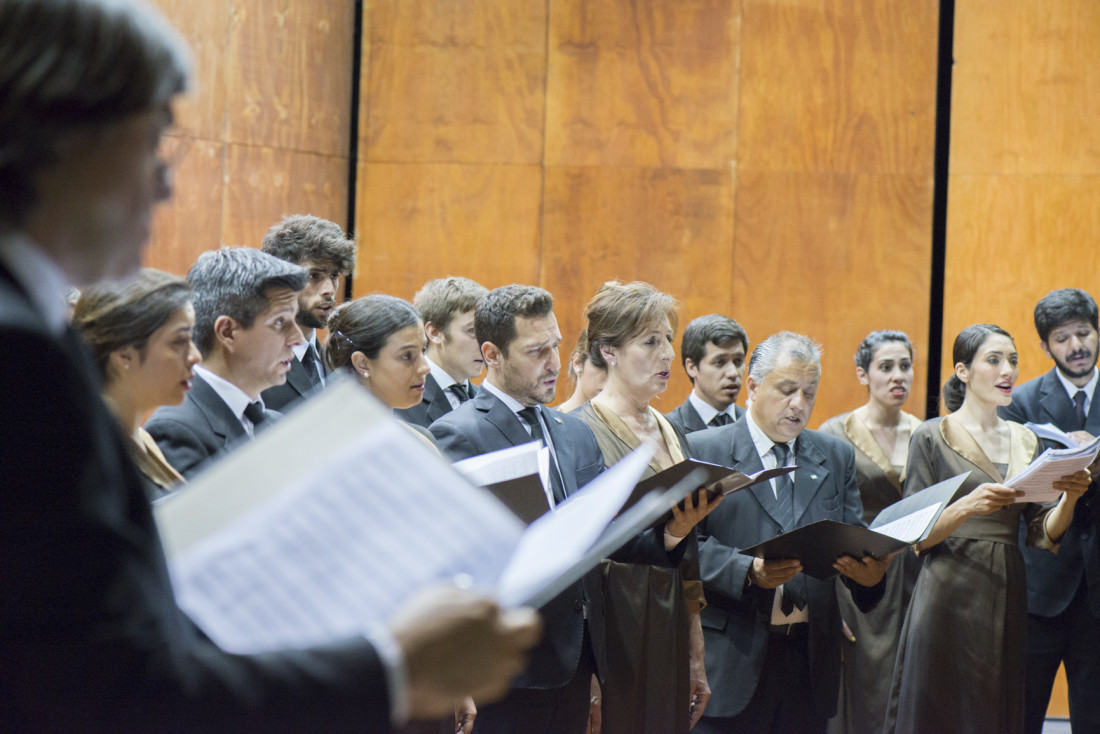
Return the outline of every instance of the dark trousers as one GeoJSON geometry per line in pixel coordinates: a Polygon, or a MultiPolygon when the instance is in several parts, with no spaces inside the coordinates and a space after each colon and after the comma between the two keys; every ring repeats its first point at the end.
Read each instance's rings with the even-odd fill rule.
{"type": "Polygon", "coordinates": [[[512,689],[500,702],[479,706],[474,728],[475,734],[585,734],[588,722],[591,679],[596,670],[586,624],[580,660],[571,680],[564,687],[548,689],[512,689]]]}
{"type": "Polygon", "coordinates": [[[788,636],[772,633],[768,641],[765,662],[755,692],[743,711],[735,717],[703,717],[691,734],[825,734],[827,720],[819,715],[814,708],[811,692],[812,688],[809,671],[807,625],[801,625],[802,629],[788,636]]]}
{"type": "Polygon", "coordinates": [[[1041,734],[1054,680],[1060,663],[1065,662],[1068,687],[1071,725],[1074,732],[1100,732],[1100,621],[1088,608],[1085,583],[1066,610],[1054,617],[1028,616],[1026,660],[1025,707],[1025,731],[1029,734],[1041,734]]]}

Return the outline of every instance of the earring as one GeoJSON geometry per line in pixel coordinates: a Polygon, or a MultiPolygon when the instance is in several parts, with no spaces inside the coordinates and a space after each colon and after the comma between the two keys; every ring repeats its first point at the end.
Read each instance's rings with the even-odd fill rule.
{"type": "Polygon", "coordinates": [[[128,370],[130,365],[128,364],[124,364],[124,369],[126,369],[128,370]]]}
{"type": "Polygon", "coordinates": [[[616,362],[615,361],[611,361],[610,364],[611,366],[615,366],[616,364],[616,362]]]}
{"type": "Polygon", "coordinates": [[[367,371],[363,371],[362,374],[364,377],[369,378],[369,372],[367,371]]]}

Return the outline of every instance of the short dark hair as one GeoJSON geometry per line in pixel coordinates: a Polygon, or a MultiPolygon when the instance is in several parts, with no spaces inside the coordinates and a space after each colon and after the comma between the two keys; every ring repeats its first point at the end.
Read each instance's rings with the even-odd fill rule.
{"type": "Polygon", "coordinates": [[[490,342],[499,349],[504,357],[508,357],[508,347],[516,336],[516,317],[531,318],[545,316],[553,311],[553,297],[548,291],[534,286],[512,284],[491,290],[476,306],[474,322],[475,333],[479,344],[490,342]]]}
{"type": "Polygon", "coordinates": [[[431,323],[441,331],[446,331],[455,317],[475,309],[488,292],[487,288],[468,278],[452,276],[428,281],[414,296],[412,303],[420,313],[425,323],[431,323]]]}
{"type": "Polygon", "coordinates": [[[903,332],[895,330],[878,330],[870,333],[860,344],[854,356],[855,364],[865,371],[869,370],[876,350],[882,345],[889,342],[895,342],[903,344],[907,349],[911,359],[913,355],[913,348],[907,335],[903,332]]]}
{"type": "Polygon", "coordinates": [[[608,281],[603,284],[585,307],[587,350],[591,363],[602,369],[607,369],[607,363],[601,352],[601,346],[619,347],[665,317],[673,329],[677,327],[676,299],[670,295],[660,291],[650,284],[639,281],[624,284],[618,281],[608,281]]]}
{"type": "MultiPolygon", "coordinates": [[[[681,340],[681,358],[684,368],[689,358],[696,367],[704,360],[708,343],[719,347],[734,341],[740,341],[744,350],[748,352],[748,338],[744,329],[733,319],[720,314],[709,314],[694,319],[686,327],[681,340]]],[[[689,378],[693,384],[695,380],[689,374],[689,378]]]]}
{"type": "Polygon", "coordinates": [[[188,272],[187,279],[193,289],[193,300],[196,316],[194,340],[204,358],[209,355],[215,343],[214,324],[221,315],[229,316],[246,329],[251,328],[256,317],[269,307],[267,292],[273,288],[288,288],[296,293],[304,288],[307,276],[305,269],[256,249],[255,248],[225,248],[204,252],[188,272]]]}
{"type": "Polygon", "coordinates": [[[1096,302],[1085,290],[1066,288],[1053,290],[1038,301],[1034,310],[1034,324],[1042,342],[1047,342],[1050,332],[1061,325],[1078,320],[1087,321],[1094,329],[1098,329],[1098,308],[1096,302]]]}
{"type": "Polygon", "coordinates": [[[127,347],[136,348],[143,360],[149,338],[169,321],[174,314],[191,302],[191,288],[183,278],[158,270],[146,268],[142,270],[134,277],[125,281],[108,281],[90,286],[81,293],[74,307],[72,322],[75,329],[90,349],[103,381],[109,381],[108,368],[110,354],[127,347]]]}
{"type": "Polygon", "coordinates": [[[352,272],[355,266],[356,242],[348,237],[336,223],[311,215],[291,215],[269,228],[263,239],[261,250],[279,258],[300,265],[307,261],[332,263],[339,273],[346,276],[352,272]]]}
{"type": "Polygon", "coordinates": [[[329,333],[325,354],[326,361],[331,369],[351,368],[351,355],[360,351],[369,359],[376,359],[391,335],[402,329],[421,323],[420,315],[412,305],[403,299],[383,294],[371,294],[343,304],[333,313],[328,322],[329,333]]]}
{"type": "Polygon", "coordinates": [[[57,145],[67,134],[115,123],[163,104],[186,88],[190,62],[186,43],[154,7],[132,0],[3,0],[0,4],[0,192],[0,228],[18,228],[38,204],[33,182],[39,171],[55,163],[57,145]]]}
{"type": "MultiPolygon", "coordinates": [[[[953,344],[952,359],[952,366],[961,363],[969,368],[979,349],[990,336],[1001,335],[1012,339],[1011,335],[1001,327],[990,324],[976,324],[965,328],[957,336],[953,344]]],[[[962,406],[966,393],[966,385],[953,373],[944,385],[943,396],[945,406],[951,413],[957,410],[962,406]]]]}

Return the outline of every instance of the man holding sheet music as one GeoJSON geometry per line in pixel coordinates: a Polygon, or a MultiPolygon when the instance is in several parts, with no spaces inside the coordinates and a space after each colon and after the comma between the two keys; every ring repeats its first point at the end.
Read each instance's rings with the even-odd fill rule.
{"type": "MultiPolygon", "coordinates": [[[[457,460],[539,440],[550,449],[550,487],[546,488],[548,504],[553,508],[604,470],[603,456],[590,429],[581,420],[543,406],[554,398],[561,363],[558,350],[561,340],[550,292],[533,286],[511,285],[492,290],[476,307],[474,324],[488,373],[477,395],[429,426],[444,453],[457,460]]],[[[547,633],[533,652],[528,669],[514,681],[512,691],[500,703],[480,706],[475,730],[480,734],[584,734],[589,715],[590,680],[597,671],[602,619],[598,575],[590,574],[542,607],[547,633]]],[[[664,529],[645,531],[614,555],[622,560],[668,566],[679,565],[685,544],[679,542],[698,519],[699,510],[683,512],[676,510],[677,540],[666,542],[664,529]]]]}
{"type": "Polygon", "coordinates": [[[439,589],[408,602],[370,642],[360,635],[322,648],[233,656],[219,649],[177,606],[157,529],[117,419],[102,401],[97,370],[67,322],[64,297],[71,286],[130,275],[138,268],[156,204],[171,195],[169,168],[157,146],[172,121],[171,100],[185,89],[189,72],[186,46],[158,12],[137,0],[4,0],[0,5],[0,224],[0,489],[0,718],[6,731],[389,732],[410,715],[443,715],[461,695],[499,695],[539,633],[530,610],[504,613],[494,602],[454,588],[439,589]]]}
{"type": "MultiPolygon", "coordinates": [[[[708,605],[702,612],[707,674],[713,688],[708,710],[694,731],[709,734],[740,732],[825,732],[826,721],[835,711],[840,675],[840,621],[834,578],[818,580],[801,573],[800,561],[753,559],[738,551],[823,518],[862,526],[862,510],[851,445],[824,434],[805,429],[813,410],[820,374],[820,347],[807,337],[783,331],[761,342],[753,351],[746,380],[749,407],[741,421],[687,436],[694,458],[729,466],[747,474],[778,466],[798,466],[797,472],[732,493],[698,528],[701,572],[708,605]]],[[[844,556],[834,564],[861,609],[871,609],[882,596],[882,579],[889,561],[844,556]]]]}
{"type": "MultiPolygon", "coordinates": [[[[1067,676],[1071,723],[1075,731],[1100,731],[1100,637],[1100,530],[1097,486],[1094,481],[1077,505],[1057,555],[1021,545],[1027,570],[1028,614],[1025,703],[1026,732],[1037,734],[1041,732],[1058,666],[1064,662],[1067,676]]],[[[1002,418],[1023,423],[1052,424],[1081,444],[1100,434],[1100,409],[1097,405],[1098,308],[1092,296],[1080,289],[1060,289],[1049,292],[1035,306],[1034,319],[1043,352],[1056,363],[1049,372],[1012,390],[1012,404],[998,409],[1002,418]]],[[[1049,447],[1060,446],[1048,440],[1049,447]]]]}

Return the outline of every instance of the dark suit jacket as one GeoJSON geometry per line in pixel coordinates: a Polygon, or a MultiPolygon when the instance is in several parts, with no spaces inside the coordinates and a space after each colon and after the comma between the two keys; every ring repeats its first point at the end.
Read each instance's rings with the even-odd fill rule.
{"type": "MultiPolygon", "coordinates": [[[[191,391],[180,406],[163,406],[154,411],[144,427],[152,436],[170,464],[188,479],[205,467],[207,462],[240,442],[249,440],[249,436],[237,418],[210,384],[195,374],[191,391]]],[[[266,419],[273,421],[282,417],[278,412],[269,410],[266,419]]]]}
{"type": "Polygon", "coordinates": [[[0,477],[0,615],[0,710],[5,729],[23,731],[310,731],[389,730],[389,705],[383,668],[374,649],[363,639],[320,649],[255,656],[228,655],[214,646],[176,605],[159,539],[141,481],[117,422],[99,396],[98,376],[72,332],[56,340],[10,276],[0,267],[0,477]]]}
{"type": "MultiPolygon", "coordinates": [[[[690,398],[686,398],[682,404],[665,415],[667,419],[685,435],[711,427],[706,424],[691,403],[690,398]]],[[[744,412],[741,407],[734,405],[734,420],[740,419],[744,412]]]]}
{"type": "MultiPolygon", "coordinates": [[[[1073,518],[1056,555],[1021,543],[1027,570],[1028,613],[1051,617],[1063,612],[1074,597],[1084,576],[1090,580],[1087,597],[1089,606],[1095,616],[1100,616],[1100,489],[1095,481],[1075,507],[1073,518]]],[[[1055,369],[1014,389],[1011,404],[997,410],[1004,419],[1018,422],[1051,423],[1063,430],[1076,430],[1075,406],[1058,378],[1055,369]]],[[[1091,403],[1084,430],[1095,436],[1100,434],[1100,388],[1091,403]]]]}
{"type": "MultiPolygon", "coordinates": [[[[585,584],[577,583],[549,602],[542,610],[545,627],[543,639],[532,652],[527,670],[512,683],[515,688],[542,689],[560,687],[568,683],[577,667],[582,648],[585,599],[589,600],[589,618],[602,614],[597,572],[585,577],[585,584]]],[[[455,461],[530,442],[532,438],[515,413],[489,391],[481,390],[476,396],[433,423],[430,428],[442,451],[455,461]]],[[[580,419],[540,406],[554,448],[567,496],[575,492],[604,470],[603,456],[590,429],[580,419]]],[[[675,565],[683,551],[669,555],[663,549],[663,537],[651,532],[634,540],[626,550],[618,551],[656,565],[675,565]]]]}
{"type": "MultiPolygon", "coordinates": [[[[295,357],[287,374],[286,383],[269,388],[261,393],[265,408],[286,413],[286,409],[312,393],[324,389],[319,385],[315,387],[312,383],[306,367],[295,357]]],[[[324,357],[322,346],[318,343],[318,350],[323,364],[324,357]]],[[[329,374],[326,369],[325,374],[329,374]]]]}
{"type": "MultiPolygon", "coordinates": [[[[708,716],[729,717],[739,714],[751,699],[763,670],[774,591],[745,585],[752,558],[738,551],[779,535],[782,527],[776,519],[777,503],[769,481],[727,495],[720,506],[698,525],[701,575],[708,604],[702,611],[707,673],[713,693],[706,710],[708,716]]],[[[854,451],[848,443],[822,433],[804,429],[796,442],[794,490],[796,526],[802,526],[825,518],[862,526],[862,508],[856,480],[854,451]]],[[[812,702],[818,714],[826,719],[835,712],[841,667],[841,630],[835,577],[824,581],[806,577],[810,615],[809,658],[812,702]]],[[[692,457],[729,466],[748,474],[763,469],[745,419],[732,424],[688,435],[692,457]]],[[[865,610],[872,608],[883,594],[883,583],[869,589],[844,579],[858,605],[865,610]]]]}
{"type": "MultiPolygon", "coordinates": [[[[425,379],[425,387],[422,402],[408,409],[398,409],[393,412],[401,419],[413,424],[428,428],[437,420],[452,411],[453,409],[447,396],[433,376],[429,373],[425,379]]],[[[472,393],[475,397],[479,392],[478,387],[470,383],[472,393]]]]}

